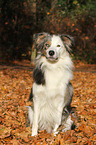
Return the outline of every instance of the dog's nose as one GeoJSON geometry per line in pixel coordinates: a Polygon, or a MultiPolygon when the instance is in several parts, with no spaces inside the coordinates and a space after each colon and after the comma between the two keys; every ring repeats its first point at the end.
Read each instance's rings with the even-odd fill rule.
{"type": "Polygon", "coordinates": [[[56,53],[52,50],[50,50],[49,53],[50,56],[52,56],[56,53]]]}

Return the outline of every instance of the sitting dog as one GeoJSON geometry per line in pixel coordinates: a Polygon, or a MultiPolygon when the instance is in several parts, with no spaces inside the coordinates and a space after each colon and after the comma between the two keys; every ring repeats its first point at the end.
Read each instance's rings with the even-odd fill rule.
{"type": "Polygon", "coordinates": [[[73,65],[72,61],[70,57],[70,46],[72,45],[73,39],[73,38],[68,35],[53,35],[46,33],[38,33],[33,36],[34,40],[34,44],[33,44],[37,51],[37,56],[35,62],[35,67],[33,73],[33,77],[34,81],[33,85],[29,99],[33,102],[33,107],[27,106],[28,110],[28,118],[30,122],[30,125],[32,125],[32,136],[37,135],[39,129],[40,130],[45,130],[49,133],[54,133],[54,134],[58,133],[58,128],[60,125],[64,125],[66,127],[61,131],[66,131],[70,129],[73,123],[71,119],[70,113],[71,109],[71,104],[73,93],[73,88],[70,82],[73,76],[72,71],[73,65]]]}

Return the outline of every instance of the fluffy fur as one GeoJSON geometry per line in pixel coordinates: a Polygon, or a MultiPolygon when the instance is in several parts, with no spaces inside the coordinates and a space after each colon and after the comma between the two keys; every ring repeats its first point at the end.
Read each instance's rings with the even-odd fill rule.
{"type": "Polygon", "coordinates": [[[64,124],[65,128],[61,131],[66,131],[70,129],[73,123],[71,119],[70,113],[71,107],[70,105],[72,100],[73,92],[73,88],[70,82],[73,76],[72,72],[73,64],[70,57],[69,53],[71,44],[72,44],[73,38],[67,35],[51,35],[47,33],[41,33],[34,35],[34,47],[36,47],[37,51],[37,55],[36,59],[35,66],[33,73],[33,80],[34,78],[33,88],[31,89],[31,93],[29,99],[29,100],[33,101],[33,108],[29,106],[27,107],[28,109],[28,118],[30,122],[30,125],[32,125],[32,136],[37,135],[39,129],[40,130],[47,130],[47,132],[56,134],[59,126],[64,124]]]}

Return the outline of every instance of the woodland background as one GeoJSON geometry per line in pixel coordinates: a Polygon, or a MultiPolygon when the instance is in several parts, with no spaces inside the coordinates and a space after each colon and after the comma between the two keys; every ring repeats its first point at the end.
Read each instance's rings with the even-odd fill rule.
{"type": "Polygon", "coordinates": [[[96,1],[94,0],[51,0],[53,1],[47,0],[0,0],[0,145],[41,145],[39,144],[46,145],[96,145],[96,1]],[[34,33],[42,32],[42,31],[59,34],[68,34],[74,37],[74,41],[75,40],[71,55],[74,63],[74,77],[71,82],[73,86],[74,90],[73,100],[71,105],[74,115],[72,118],[76,126],[74,130],[70,130],[65,133],[61,132],[55,136],[44,131],[39,132],[36,137],[31,137],[31,131],[30,127],[26,127],[27,110],[25,106],[32,105],[32,102],[28,101],[29,96],[33,82],[32,73],[33,75],[33,65],[30,64],[32,44],[32,38],[34,33]]]}
{"type": "Polygon", "coordinates": [[[34,33],[43,32],[43,31],[51,33],[68,34],[73,36],[75,40],[75,45],[72,50],[73,50],[72,54],[74,59],[77,59],[86,61],[89,63],[95,63],[96,59],[96,1],[94,0],[86,0],[88,1],[82,0],[52,0],[54,1],[46,0],[16,0],[18,1],[12,0],[0,0],[0,56],[4,61],[5,59],[9,60],[20,59],[18,60],[25,59],[30,59],[32,43],[32,37],[34,33]]]}

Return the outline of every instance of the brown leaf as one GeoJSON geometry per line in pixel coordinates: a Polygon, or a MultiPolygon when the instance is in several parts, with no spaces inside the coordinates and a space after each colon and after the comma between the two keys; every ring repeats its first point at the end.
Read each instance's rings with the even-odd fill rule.
{"type": "Polygon", "coordinates": [[[20,142],[18,140],[14,139],[13,139],[9,142],[13,145],[20,145],[20,142]]]}
{"type": "Polygon", "coordinates": [[[0,128],[0,137],[1,139],[7,137],[11,136],[10,135],[10,133],[12,129],[10,127],[6,127],[3,125],[1,125],[0,128]]]}

